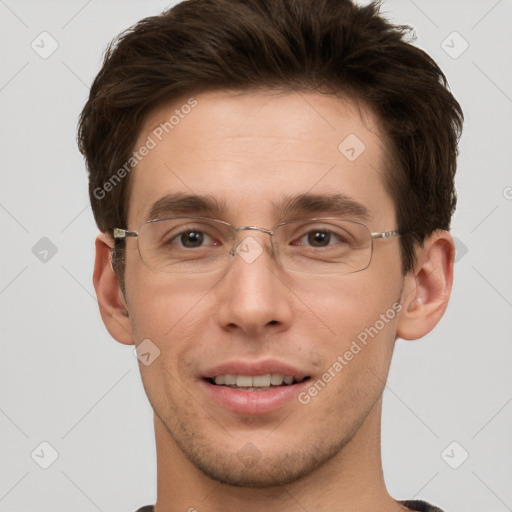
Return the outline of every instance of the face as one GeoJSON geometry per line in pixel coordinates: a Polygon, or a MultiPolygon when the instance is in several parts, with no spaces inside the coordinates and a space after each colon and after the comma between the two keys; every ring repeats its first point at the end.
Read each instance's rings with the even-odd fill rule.
{"type": "MultiPolygon", "coordinates": [[[[178,459],[181,455],[211,478],[231,484],[258,487],[292,482],[329,460],[342,458],[345,445],[357,435],[379,405],[394,345],[403,283],[398,237],[374,241],[372,263],[363,271],[341,276],[300,274],[282,269],[269,250],[270,234],[259,231],[240,231],[238,241],[251,237],[265,250],[250,263],[237,253],[222,272],[201,275],[167,274],[150,269],[140,259],[135,238],[126,240],[126,299],[135,345],[149,338],[161,353],[149,366],[141,365],[142,380],[168,447],[178,459]],[[235,375],[239,387],[214,384],[214,380],[230,382],[226,375],[235,375]],[[294,377],[294,383],[268,386],[267,374],[278,384],[285,377],[294,377]]],[[[167,134],[155,130],[188,100],[158,109],[149,116],[135,147],[141,147],[151,136],[156,143],[132,173],[128,228],[137,231],[150,217],[151,208],[167,194],[206,196],[226,206],[224,212],[167,210],[158,217],[177,215],[208,216],[239,226],[257,226],[270,229],[278,223],[299,218],[341,216],[325,208],[288,214],[273,207],[288,198],[305,194],[327,196],[338,194],[362,207],[358,210],[347,206],[346,218],[365,223],[373,233],[396,229],[395,208],[384,186],[386,148],[373,115],[349,101],[312,93],[237,93],[222,91],[196,95],[196,103],[167,134]]]]}

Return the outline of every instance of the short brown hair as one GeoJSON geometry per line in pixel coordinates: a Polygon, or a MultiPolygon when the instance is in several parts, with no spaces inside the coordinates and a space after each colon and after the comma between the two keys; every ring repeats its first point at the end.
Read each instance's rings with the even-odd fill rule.
{"type": "MultiPolygon", "coordinates": [[[[445,75],[426,53],[405,40],[411,27],[392,24],[379,14],[380,2],[360,7],[350,0],[186,0],[157,16],[145,18],[113,40],[106,52],[103,65],[92,85],[89,98],[80,116],[78,138],[80,150],[85,157],[89,174],[89,193],[95,219],[100,231],[112,233],[114,227],[126,227],[126,215],[129,196],[129,177],[120,181],[99,199],[98,192],[129,159],[140,130],[149,112],[163,102],[210,90],[277,89],[339,93],[365,102],[376,115],[391,145],[386,185],[396,207],[398,231],[405,233],[400,240],[403,272],[411,271],[415,262],[415,244],[422,245],[426,237],[438,229],[449,229],[456,202],[454,183],[458,144],[463,122],[463,110],[448,89],[445,75]]],[[[115,268],[123,285],[124,265],[115,268]]]]}

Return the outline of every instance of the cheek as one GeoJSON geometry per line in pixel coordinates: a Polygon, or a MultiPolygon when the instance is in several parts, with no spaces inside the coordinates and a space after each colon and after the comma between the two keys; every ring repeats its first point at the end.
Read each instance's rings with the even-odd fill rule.
{"type": "Polygon", "coordinates": [[[207,289],[199,284],[186,284],[170,276],[140,269],[131,275],[133,293],[131,297],[130,317],[136,345],[148,338],[156,348],[159,357],[149,366],[140,365],[142,379],[148,396],[154,405],[167,403],[174,407],[179,403],[183,402],[184,398],[180,392],[183,383],[190,382],[197,371],[197,361],[205,351],[205,337],[213,326],[206,326],[212,316],[206,313],[208,300],[207,289]]]}
{"type": "Polygon", "coordinates": [[[305,322],[302,327],[307,330],[316,324],[318,331],[338,345],[344,345],[355,337],[366,328],[373,326],[380,316],[391,309],[386,318],[387,322],[384,330],[388,331],[395,326],[391,322],[395,317],[396,302],[400,296],[402,282],[399,271],[387,268],[382,276],[378,268],[344,276],[338,279],[325,279],[311,283],[305,282],[300,286],[298,282],[294,287],[294,293],[305,303],[316,318],[315,323],[310,315],[295,318],[298,323],[305,322]]]}
{"type": "MultiPolygon", "coordinates": [[[[316,388],[311,390],[315,396],[321,390],[323,397],[316,402],[319,408],[324,404],[339,404],[331,412],[336,415],[340,407],[356,412],[362,407],[371,407],[382,391],[388,373],[396,337],[396,327],[401,306],[397,301],[400,295],[401,281],[397,271],[383,282],[383,276],[374,270],[366,269],[366,276],[362,273],[345,276],[339,280],[327,280],[322,290],[315,296],[308,295],[308,304],[318,317],[317,346],[323,362],[322,374],[316,388]]],[[[305,322],[302,327],[311,333],[311,321],[305,322]]]]}
{"type": "Polygon", "coordinates": [[[146,338],[154,339],[155,343],[164,343],[169,338],[176,339],[175,333],[190,324],[201,304],[201,297],[208,289],[203,285],[178,279],[176,275],[166,274],[149,269],[142,261],[136,246],[127,250],[126,259],[125,282],[129,313],[136,344],[146,338]]]}
{"type": "Polygon", "coordinates": [[[382,308],[369,303],[365,307],[349,311],[353,315],[339,316],[339,320],[335,327],[337,334],[323,347],[326,354],[324,372],[313,385],[320,390],[325,385],[326,393],[318,403],[332,407],[331,413],[335,416],[342,411],[344,418],[358,419],[363,412],[368,412],[380,395],[384,387],[392,357],[395,339],[397,316],[400,306],[389,304],[382,308]]]}
{"type": "Polygon", "coordinates": [[[136,338],[136,342],[146,338],[151,339],[165,351],[171,346],[178,351],[181,346],[187,346],[193,336],[198,334],[199,324],[205,318],[201,313],[201,298],[203,294],[182,284],[176,284],[167,276],[162,276],[159,282],[150,282],[146,280],[140,281],[146,283],[130,296],[132,300],[129,308],[132,325],[136,338]]]}
{"type": "Polygon", "coordinates": [[[143,283],[131,296],[130,317],[136,345],[151,340],[150,349],[159,355],[148,366],[139,363],[143,384],[147,395],[155,410],[174,409],[190,399],[181,392],[184,381],[189,381],[194,372],[191,363],[191,355],[195,354],[202,329],[200,324],[204,322],[205,315],[201,313],[201,294],[195,293],[185,287],[175,287],[167,276],[153,276],[149,279],[142,279],[133,283],[143,283]]]}

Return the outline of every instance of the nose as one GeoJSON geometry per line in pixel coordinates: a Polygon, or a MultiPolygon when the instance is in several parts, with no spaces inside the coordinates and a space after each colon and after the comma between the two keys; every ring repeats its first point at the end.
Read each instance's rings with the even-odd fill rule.
{"type": "Polygon", "coordinates": [[[218,294],[218,321],[223,329],[233,331],[237,330],[251,335],[264,334],[271,328],[274,332],[289,328],[292,318],[292,303],[293,295],[286,275],[277,262],[271,249],[271,240],[268,231],[243,231],[239,233],[230,265],[219,285],[215,287],[218,294]]]}

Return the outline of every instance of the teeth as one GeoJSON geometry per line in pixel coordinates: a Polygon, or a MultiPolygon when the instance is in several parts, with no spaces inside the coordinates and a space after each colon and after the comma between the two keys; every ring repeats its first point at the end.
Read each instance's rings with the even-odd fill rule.
{"type": "Polygon", "coordinates": [[[274,385],[280,385],[283,383],[284,377],[284,376],[277,374],[272,374],[271,377],[271,384],[274,385]]]}
{"type": "Polygon", "coordinates": [[[237,375],[236,380],[236,385],[239,387],[252,387],[252,377],[248,376],[237,375]]]}
{"type": "Polygon", "coordinates": [[[271,376],[272,375],[268,374],[266,375],[258,376],[254,376],[252,379],[252,386],[257,387],[266,387],[270,386],[271,382],[271,376]]]}
{"type": "Polygon", "coordinates": [[[240,375],[228,375],[220,375],[215,377],[214,381],[216,385],[234,386],[247,388],[250,387],[259,387],[264,388],[272,386],[289,385],[295,382],[303,382],[304,377],[285,376],[280,374],[270,374],[254,376],[240,375]]]}
{"type": "MultiPolygon", "coordinates": [[[[236,383],[236,376],[232,375],[225,375],[224,378],[224,384],[227,385],[235,385],[236,383]]],[[[222,376],[221,377],[222,379],[222,376]]]]}

